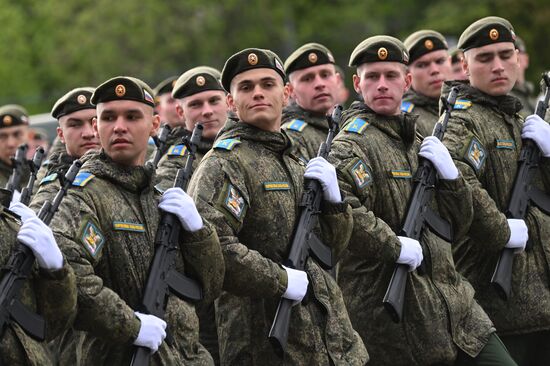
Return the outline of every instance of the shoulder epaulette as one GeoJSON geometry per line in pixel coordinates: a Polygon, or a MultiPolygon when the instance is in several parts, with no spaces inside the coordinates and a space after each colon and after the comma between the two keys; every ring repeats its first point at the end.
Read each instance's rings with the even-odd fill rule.
{"type": "Polygon", "coordinates": [[[344,131],[358,134],[362,134],[362,133],[369,124],[368,122],[360,118],[355,117],[350,123],[348,123],[344,129],[344,131]]]}
{"type": "Polygon", "coordinates": [[[225,139],[217,141],[212,148],[217,149],[232,150],[235,146],[241,143],[241,141],[237,138],[228,138],[230,139],[225,139]]]}
{"type": "Polygon", "coordinates": [[[454,105],[453,109],[464,110],[469,108],[472,106],[472,102],[470,100],[462,99],[457,99],[454,105]]]}
{"type": "Polygon", "coordinates": [[[412,112],[415,106],[413,103],[406,101],[402,101],[401,106],[401,111],[407,113],[408,113],[412,112]]]}
{"type": "Polygon", "coordinates": [[[40,181],[39,185],[42,185],[49,182],[55,181],[57,179],[58,175],[57,173],[53,173],[45,177],[40,181]]]}
{"type": "Polygon", "coordinates": [[[293,119],[292,121],[283,125],[283,129],[292,130],[299,132],[302,132],[304,129],[308,124],[305,122],[301,120],[297,119],[293,119]]]}
{"type": "Polygon", "coordinates": [[[75,178],[72,184],[73,186],[77,186],[82,187],[84,186],[95,177],[92,173],[88,172],[79,172],[75,178]]]}
{"type": "Polygon", "coordinates": [[[184,156],[187,150],[187,147],[183,144],[179,144],[181,145],[173,145],[168,149],[167,154],[169,156],[184,156]]]}

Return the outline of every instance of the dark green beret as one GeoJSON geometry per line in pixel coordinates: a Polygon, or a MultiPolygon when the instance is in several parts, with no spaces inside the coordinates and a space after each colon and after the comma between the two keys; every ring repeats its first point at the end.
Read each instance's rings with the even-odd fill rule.
{"type": "Polygon", "coordinates": [[[317,43],[307,43],[296,50],[287,58],[284,64],[284,70],[287,75],[297,70],[303,69],[314,66],[326,64],[334,64],[335,62],[333,55],[325,46],[317,43]]]}
{"type": "Polygon", "coordinates": [[[459,49],[454,49],[450,52],[451,60],[451,64],[453,64],[457,63],[461,61],[463,57],[463,51],[459,49]]]}
{"type": "Polygon", "coordinates": [[[494,16],[490,16],[481,19],[471,24],[462,34],[459,39],[457,47],[465,51],[474,48],[476,48],[491,44],[503,42],[514,42],[516,37],[512,26],[510,22],[503,18],[494,16]]]}
{"type": "Polygon", "coordinates": [[[515,48],[519,50],[520,53],[527,53],[526,48],[525,42],[518,36],[517,35],[514,44],[515,44],[515,48]]]}
{"type": "Polygon", "coordinates": [[[249,70],[259,68],[267,68],[276,71],[284,81],[286,77],[281,59],[272,51],[266,49],[252,48],[247,48],[231,56],[226,62],[223,68],[221,77],[222,85],[226,91],[230,92],[230,85],[232,80],[236,75],[249,70]]]}
{"type": "Polygon", "coordinates": [[[144,82],[134,77],[122,76],[118,76],[108,80],[96,88],[91,99],[92,104],[96,105],[100,103],[118,100],[130,100],[140,102],[148,105],[154,107],[155,105],[153,96],[153,92],[149,86],[144,82]]]}
{"type": "Polygon", "coordinates": [[[181,98],[209,90],[216,90],[225,91],[220,82],[221,74],[217,69],[206,66],[200,66],[191,69],[182,74],[177,80],[174,86],[172,93],[173,98],[181,98]]]}
{"type": "Polygon", "coordinates": [[[76,88],[70,91],[60,98],[54,105],[51,112],[52,117],[56,119],[66,115],[80,110],[89,109],[95,109],[96,107],[91,103],[91,99],[94,89],[90,87],[82,87],[80,88],[76,88]]]}
{"type": "Polygon", "coordinates": [[[444,36],[438,32],[431,30],[420,30],[409,35],[403,42],[409,53],[409,63],[412,63],[424,55],[437,50],[447,50],[448,46],[444,36]]]}
{"type": "Polygon", "coordinates": [[[380,35],[367,38],[363,41],[355,48],[350,57],[349,64],[350,67],[356,67],[364,63],[379,62],[398,62],[407,65],[409,61],[409,54],[403,43],[399,40],[393,37],[385,35],[380,35]]]}
{"type": "Polygon", "coordinates": [[[16,126],[21,125],[28,125],[29,120],[27,111],[21,106],[13,104],[0,107],[0,128],[4,128],[16,126]]]}
{"type": "Polygon", "coordinates": [[[176,76],[172,76],[162,81],[153,89],[154,95],[156,97],[163,94],[170,93],[172,92],[174,86],[176,81],[179,78],[176,76]]]}

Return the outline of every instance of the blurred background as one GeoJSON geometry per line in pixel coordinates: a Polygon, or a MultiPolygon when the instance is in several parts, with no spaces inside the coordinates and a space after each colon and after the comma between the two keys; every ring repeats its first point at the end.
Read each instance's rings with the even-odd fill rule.
{"type": "Polygon", "coordinates": [[[444,33],[452,47],[464,29],[475,20],[488,15],[502,16],[511,21],[518,35],[525,41],[531,59],[526,78],[538,85],[541,72],[550,68],[550,0],[456,0],[452,2],[437,2],[425,0],[352,0],[295,0],[291,2],[262,0],[251,1],[237,0],[212,1],[208,0],[165,1],[159,0],[140,1],[130,0],[63,0],[0,0],[0,104],[17,103],[26,107],[31,114],[48,113],[56,99],[72,88],[80,86],[96,86],[108,78],[118,75],[130,75],[143,79],[153,87],[166,77],[180,74],[187,69],[202,64],[221,69],[225,60],[236,51],[248,47],[270,48],[284,59],[296,48],[306,42],[320,42],[332,50],[338,63],[345,71],[346,82],[350,87],[352,71],[346,66],[350,53],[359,42],[372,35],[387,34],[403,39],[413,31],[428,28],[444,33]]]}

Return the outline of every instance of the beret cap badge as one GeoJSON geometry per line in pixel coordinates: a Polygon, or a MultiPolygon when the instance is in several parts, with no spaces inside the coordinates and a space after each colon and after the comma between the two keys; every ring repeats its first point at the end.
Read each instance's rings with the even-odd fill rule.
{"type": "Polygon", "coordinates": [[[424,44],[425,48],[429,50],[433,49],[434,47],[434,45],[432,41],[428,39],[424,42],[424,44]]]}
{"type": "Polygon", "coordinates": [[[256,65],[258,62],[258,56],[254,53],[250,53],[248,56],[248,63],[251,65],[256,65]]]}
{"type": "Polygon", "coordinates": [[[123,97],[126,93],[126,89],[123,84],[118,84],[115,88],[115,94],[119,97],[123,97]]]}
{"type": "Polygon", "coordinates": [[[196,80],[196,84],[199,86],[204,86],[206,82],[205,78],[202,76],[197,76],[196,80]]]}
{"type": "Polygon", "coordinates": [[[317,55],[313,52],[311,52],[308,56],[308,60],[313,64],[315,64],[316,63],[318,59],[317,55]]]}
{"type": "Polygon", "coordinates": [[[78,95],[77,100],[77,101],[80,105],[84,105],[87,101],[87,99],[85,95],[82,94],[78,95]]]}
{"type": "Polygon", "coordinates": [[[489,36],[491,40],[495,41],[499,38],[499,34],[498,30],[493,28],[493,29],[490,30],[489,35],[489,36]]]}
{"type": "Polygon", "coordinates": [[[3,117],[3,123],[7,126],[11,125],[13,121],[12,117],[9,115],[7,115],[3,117]]]}
{"type": "Polygon", "coordinates": [[[388,56],[388,52],[386,48],[382,47],[381,46],[378,50],[378,56],[380,60],[385,60],[388,56]]]}

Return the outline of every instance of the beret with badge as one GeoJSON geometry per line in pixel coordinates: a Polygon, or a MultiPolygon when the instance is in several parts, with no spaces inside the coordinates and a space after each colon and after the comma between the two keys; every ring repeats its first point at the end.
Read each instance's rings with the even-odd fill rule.
{"type": "Polygon", "coordinates": [[[94,89],[90,87],[79,87],[81,88],[76,88],[68,92],[59,99],[57,101],[54,105],[51,112],[52,117],[58,119],[66,115],[80,110],[89,109],[95,109],[96,107],[91,102],[91,97],[94,91],[94,89]]]}
{"type": "Polygon", "coordinates": [[[333,55],[325,46],[317,43],[307,43],[296,50],[287,58],[284,64],[284,70],[287,75],[295,71],[306,68],[326,64],[334,64],[335,62],[333,55]]]}
{"type": "Polygon", "coordinates": [[[155,98],[162,94],[171,93],[178,78],[177,76],[172,76],[162,81],[153,89],[154,94],[155,98]]]}
{"type": "Polygon", "coordinates": [[[22,125],[28,125],[29,121],[28,112],[21,106],[13,104],[1,106],[0,109],[0,128],[4,128],[17,126],[22,125]]]}
{"type": "Polygon", "coordinates": [[[149,86],[144,82],[136,78],[127,76],[117,76],[106,81],[96,88],[91,99],[91,103],[95,105],[106,102],[120,100],[130,100],[140,102],[148,105],[154,108],[155,104],[153,97],[153,92],[149,86]]]}
{"type": "Polygon", "coordinates": [[[460,37],[458,42],[457,47],[463,51],[488,45],[503,42],[510,42],[514,43],[516,38],[513,28],[510,22],[503,18],[494,16],[490,16],[478,20],[467,27],[460,37]]]}
{"type": "Polygon", "coordinates": [[[214,68],[206,66],[200,66],[191,69],[182,74],[175,83],[172,93],[173,98],[179,99],[205,91],[212,90],[216,90],[225,91],[220,82],[221,76],[221,72],[214,68]]]}
{"type": "Polygon", "coordinates": [[[267,68],[276,71],[284,81],[286,77],[281,59],[272,51],[266,49],[252,48],[247,48],[231,56],[226,62],[223,68],[221,77],[222,85],[226,91],[230,91],[231,82],[236,75],[249,70],[260,68],[267,68]]]}
{"type": "Polygon", "coordinates": [[[440,50],[448,50],[448,45],[443,35],[438,32],[431,30],[420,30],[409,35],[403,42],[409,53],[409,63],[412,63],[421,57],[428,53],[440,50]]]}
{"type": "Polygon", "coordinates": [[[350,67],[356,67],[364,63],[381,62],[396,62],[408,65],[409,61],[409,54],[406,48],[402,42],[396,38],[385,35],[380,35],[376,36],[370,37],[360,43],[353,51],[350,57],[349,64],[350,67]]]}

